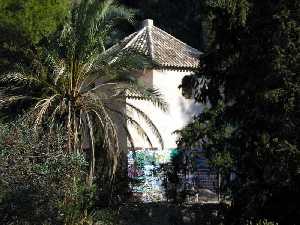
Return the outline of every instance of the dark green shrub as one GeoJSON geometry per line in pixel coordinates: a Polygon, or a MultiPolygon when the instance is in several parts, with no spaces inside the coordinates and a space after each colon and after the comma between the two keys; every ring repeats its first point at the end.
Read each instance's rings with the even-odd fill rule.
{"type": "MultiPolygon", "coordinates": [[[[79,184],[82,183],[80,179],[83,175],[86,164],[83,156],[78,154],[69,154],[65,152],[65,139],[63,133],[56,133],[39,135],[27,124],[21,120],[13,124],[1,125],[0,136],[0,224],[38,224],[62,224],[65,219],[65,206],[78,200],[78,195],[82,194],[78,189],[79,184]]],[[[77,203],[82,205],[82,202],[77,203]]]]}
{"type": "Polygon", "coordinates": [[[103,209],[96,212],[95,211],[94,217],[96,222],[95,225],[118,225],[119,223],[119,216],[117,211],[112,209],[103,209]]]}

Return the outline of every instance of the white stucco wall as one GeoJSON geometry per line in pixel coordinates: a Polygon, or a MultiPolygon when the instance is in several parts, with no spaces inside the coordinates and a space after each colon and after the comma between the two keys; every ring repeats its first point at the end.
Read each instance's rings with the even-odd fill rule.
{"type": "MultiPolygon", "coordinates": [[[[159,89],[164,96],[169,105],[169,111],[165,113],[156,108],[147,102],[128,100],[129,102],[143,110],[151,119],[159,130],[163,138],[165,149],[176,148],[176,135],[172,134],[175,130],[183,128],[192,118],[193,116],[198,114],[203,109],[202,105],[194,103],[194,100],[190,99],[185,99],[182,95],[181,91],[178,87],[181,83],[183,77],[189,74],[188,72],[168,71],[155,70],[143,73],[143,74],[140,78],[145,84],[153,87],[159,89]]],[[[129,126],[129,128],[135,143],[135,147],[150,148],[149,144],[140,137],[136,131],[129,126]]],[[[157,140],[141,119],[134,115],[135,119],[140,122],[142,126],[146,131],[148,133],[154,147],[161,148],[157,140]]]]}

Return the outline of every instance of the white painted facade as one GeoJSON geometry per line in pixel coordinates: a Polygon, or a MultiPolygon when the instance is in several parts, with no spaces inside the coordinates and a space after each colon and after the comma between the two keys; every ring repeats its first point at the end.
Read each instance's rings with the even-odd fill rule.
{"type": "MultiPolygon", "coordinates": [[[[183,72],[167,70],[148,70],[150,71],[145,71],[139,76],[139,80],[148,86],[158,89],[163,96],[169,107],[168,112],[163,112],[148,102],[135,100],[129,100],[127,101],[145,112],[150,118],[159,130],[164,142],[164,149],[176,148],[177,147],[176,143],[177,137],[173,132],[184,127],[184,126],[188,124],[195,115],[199,114],[203,108],[202,104],[195,103],[194,99],[187,99],[182,96],[181,89],[178,88],[184,76],[191,74],[190,72],[183,72]]],[[[136,148],[150,148],[149,144],[129,125],[129,129],[132,135],[134,142],[136,148]]],[[[137,115],[132,115],[141,125],[149,136],[154,148],[162,149],[158,141],[147,126],[142,119],[138,118],[137,115]]]]}

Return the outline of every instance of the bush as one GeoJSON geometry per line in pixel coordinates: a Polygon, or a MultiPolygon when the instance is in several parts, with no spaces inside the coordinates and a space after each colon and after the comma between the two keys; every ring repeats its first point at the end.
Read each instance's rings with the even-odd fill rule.
{"type": "Polygon", "coordinates": [[[36,225],[47,224],[63,224],[65,219],[66,214],[64,210],[66,206],[77,201],[82,192],[78,190],[83,176],[86,163],[83,156],[79,154],[69,154],[64,151],[65,139],[62,131],[57,133],[38,135],[26,122],[19,120],[18,122],[4,125],[0,125],[0,219],[0,224],[25,224],[36,225]]]}
{"type": "Polygon", "coordinates": [[[112,209],[104,209],[97,211],[94,216],[96,221],[95,225],[118,225],[119,223],[119,217],[118,212],[112,209]]]}

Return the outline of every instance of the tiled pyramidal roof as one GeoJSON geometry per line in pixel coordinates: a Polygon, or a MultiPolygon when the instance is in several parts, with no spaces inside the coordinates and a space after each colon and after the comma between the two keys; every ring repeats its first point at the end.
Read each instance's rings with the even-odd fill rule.
{"type": "Polygon", "coordinates": [[[152,62],[154,67],[162,69],[187,70],[194,70],[198,67],[199,63],[199,57],[201,52],[194,48],[186,44],[164,31],[154,26],[152,20],[144,20],[142,29],[141,29],[125,38],[117,44],[111,48],[122,52],[134,52],[139,53],[146,56],[150,58],[152,62]]]}

